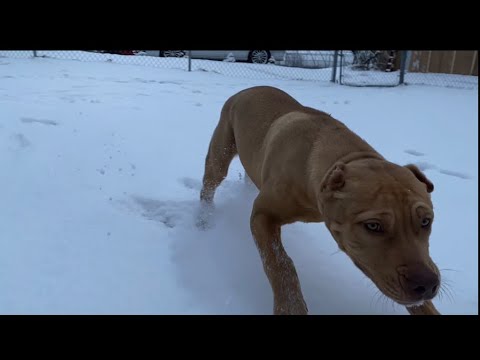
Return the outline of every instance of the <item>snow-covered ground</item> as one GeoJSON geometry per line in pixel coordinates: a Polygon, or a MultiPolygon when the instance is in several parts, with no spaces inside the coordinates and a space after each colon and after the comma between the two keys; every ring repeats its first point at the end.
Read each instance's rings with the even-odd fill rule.
{"type": "MultiPolygon", "coordinates": [[[[216,198],[215,227],[204,233],[195,229],[194,219],[207,147],[224,101],[239,90],[256,85],[273,85],[285,90],[306,105],[324,110],[344,122],[390,160],[402,164],[413,162],[421,166],[435,185],[433,196],[436,215],[430,246],[433,259],[437,262],[449,287],[446,295],[434,302],[443,314],[478,314],[478,80],[474,79],[474,90],[412,85],[392,88],[357,88],[318,82],[271,79],[228,77],[205,68],[192,71],[103,62],[0,57],[0,200],[0,314],[269,314],[272,310],[272,294],[249,230],[250,207],[256,191],[246,187],[241,179],[243,170],[237,158],[233,162],[227,179],[218,190],[216,198]]],[[[296,265],[311,314],[406,314],[406,310],[379,297],[375,288],[337,247],[323,224],[295,224],[284,227],[284,244],[296,265]]]]}

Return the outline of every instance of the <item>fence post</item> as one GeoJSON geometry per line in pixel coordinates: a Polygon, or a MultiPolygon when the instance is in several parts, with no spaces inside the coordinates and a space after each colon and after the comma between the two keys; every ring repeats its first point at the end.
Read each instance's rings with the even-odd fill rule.
{"type": "Polygon", "coordinates": [[[404,84],[404,80],[406,64],[407,51],[405,50],[406,51],[401,51],[401,59],[400,68],[400,72],[399,85],[404,84]]]}
{"type": "Polygon", "coordinates": [[[33,56],[36,57],[37,57],[37,51],[35,50],[33,50],[33,56]]]}
{"type": "Polygon", "coordinates": [[[340,63],[339,76],[339,84],[342,85],[343,85],[342,82],[343,70],[342,72],[343,66],[343,51],[340,51],[339,55],[340,59],[340,63]]]}
{"type": "Polygon", "coordinates": [[[190,73],[191,69],[191,50],[189,50],[188,53],[188,70],[190,73]]]}
{"type": "Polygon", "coordinates": [[[331,82],[335,83],[336,79],[337,64],[338,58],[338,50],[336,50],[334,51],[333,68],[332,73],[331,82]]]}

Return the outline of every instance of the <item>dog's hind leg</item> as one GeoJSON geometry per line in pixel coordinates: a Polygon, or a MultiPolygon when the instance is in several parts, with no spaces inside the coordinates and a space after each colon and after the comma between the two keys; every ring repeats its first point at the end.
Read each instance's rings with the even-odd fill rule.
{"type": "Polygon", "coordinates": [[[229,166],[232,160],[237,153],[233,131],[225,116],[223,114],[213,134],[209,147],[205,163],[205,170],[203,180],[203,186],[200,193],[201,206],[197,221],[197,226],[202,229],[205,229],[212,226],[211,219],[213,212],[213,200],[216,189],[227,176],[229,166]]]}
{"type": "Polygon", "coordinates": [[[211,204],[213,201],[214,195],[217,188],[225,178],[227,175],[229,166],[232,160],[237,153],[233,131],[226,118],[222,115],[219,123],[213,134],[209,147],[205,163],[205,170],[203,180],[203,186],[201,190],[200,197],[201,203],[211,204]]]}

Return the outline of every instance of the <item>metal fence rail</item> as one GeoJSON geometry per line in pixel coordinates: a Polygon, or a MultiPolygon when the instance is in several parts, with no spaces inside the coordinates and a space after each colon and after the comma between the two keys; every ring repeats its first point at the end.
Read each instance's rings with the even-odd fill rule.
{"type": "Polygon", "coordinates": [[[389,87],[401,85],[428,85],[458,88],[478,88],[478,76],[451,74],[427,73],[408,71],[414,68],[423,69],[412,65],[412,61],[419,61],[410,51],[379,50],[345,51],[308,50],[282,51],[248,51],[241,57],[243,51],[215,51],[216,55],[220,55],[220,60],[205,59],[202,55],[206,51],[174,50],[167,51],[153,50],[135,51],[129,50],[107,51],[47,51],[39,50],[17,51],[0,51],[0,57],[21,58],[38,58],[61,59],[77,61],[115,63],[174,69],[197,72],[202,71],[240,78],[294,80],[334,82],[343,85],[362,87],[389,87]],[[257,59],[251,59],[254,54],[257,59]]]}

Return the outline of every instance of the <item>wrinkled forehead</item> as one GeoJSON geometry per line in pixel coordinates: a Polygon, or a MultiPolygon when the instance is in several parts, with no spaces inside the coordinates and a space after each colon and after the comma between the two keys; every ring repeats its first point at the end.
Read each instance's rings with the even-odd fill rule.
{"type": "Polygon", "coordinates": [[[433,206],[430,197],[423,188],[415,190],[410,187],[397,183],[393,185],[387,181],[383,181],[377,178],[365,184],[359,184],[350,186],[345,192],[345,199],[349,199],[348,204],[347,211],[352,214],[358,214],[369,211],[389,212],[409,214],[415,214],[419,212],[429,213],[433,213],[433,206]]]}
{"type": "Polygon", "coordinates": [[[427,202],[430,202],[430,196],[426,190],[425,185],[415,177],[415,175],[407,168],[386,162],[374,161],[365,161],[351,166],[347,166],[346,177],[346,184],[349,188],[348,191],[363,193],[370,197],[373,194],[381,193],[386,198],[392,197],[396,199],[417,197],[427,202]]]}

